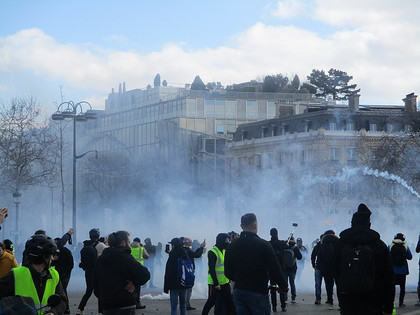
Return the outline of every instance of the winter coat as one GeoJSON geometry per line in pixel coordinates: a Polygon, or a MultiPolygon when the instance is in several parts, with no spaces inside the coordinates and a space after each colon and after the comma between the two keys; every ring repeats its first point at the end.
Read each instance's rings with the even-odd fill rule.
{"type": "MultiPolygon", "coordinates": [[[[416,253],[420,253],[420,236],[419,234],[419,239],[416,246],[416,253]]],[[[419,259],[419,267],[420,265],[420,257],[419,259]]]]}
{"type": "Polygon", "coordinates": [[[273,248],[275,252],[276,256],[281,267],[283,272],[285,271],[283,256],[283,251],[288,248],[288,246],[286,242],[282,240],[279,240],[278,237],[274,236],[272,236],[269,242],[273,248]]]}
{"type": "Polygon", "coordinates": [[[150,274],[147,268],[138,263],[131,254],[130,247],[117,246],[119,247],[109,247],[104,250],[96,263],[93,276],[94,289],[94,293],[98,298],[103,309],[106,310],[136,305],[136,292],[129,293],[125,288],[130,280],[133,283],[134,287],[138,287],[146,283],[150,278],[150,274]]]}
{"type": "Polygon", "coordinates": [[[341,232],[340,237],[336,242],[334,250],[335,274],[337,282],[337,291],[340,304],[341,310],[347,312],[353,312],[356,314],[375,314],[392,313],[395,292],[395,288],[393,280],[393,271],[388,248],[384,242],[380,238],[380,234],[370,228],[352,227],[341,232]],[[339,274],[338,267],[341,252],[346,244],[368,244],[373,252],[375,265],[375,288],[370,294],[342,294],[340,291],[339,274]]]}
{"type": "Polygon", "coordinates": [[[17,267],[18,265],[16,260],[13,254],[5,250],[4,251],[1,257],[0,258],[0,278],[1,278],[7,274],[13,268],[17,267]]]}
{"type": "Polygon", "coordinates": [[[262,239],[255,233],[243,231],[238,239],[232,242],[226,250],[225,257],[225,276],[234,282],[234,289],[242,289],[265,294],[268,293],[268,280],[273,284],[277,284],[282,289],[287,289],[287,283],[284,276],[273,248],[268,241],[262,239]]]}
{"type": "Polygon", "coordinates": [[[401,266],[393,265],[393,271],[395,275],[408,275],[409,273],[409,269],[408,265],[407,260],[411,260],[413,257],[411,252],[410,249],[405,242],[399,239],[394,239],[389,247],[390,253],[392,248],[395,244],[403,244],[406,249],[405,264],[401,266]]]}
{"type": "Polygon", "coordinates": [[[336,241],[337,243],[338,237],[334,234],[325,234],[322,238],[318,250],[318,254],[317,265],[323,276],[334,276],[334,248],[336,241]]]}
{"type": "Polygon", "coordinates": [[[194,251],[190,248],[186,247],[185,248],[189,257],[191,258],[194,269],[195,271],[195,258],[201,258],[202,255],[204,251],[204,248],[202,247],[200,247],[194,251]]]}
{"type": "Polygon", "coordinates": [[[73,256],[71,252],[68,248],[64,247],[59,247],[59,251],[57,254],[57,259],[52,261],[52,266],[54,266],[58,273],[59,273],[60,277],[69,277],[73,268],[74,268],[74,263],[73,256]]]}
{"type": "Polygon", "coordinates": [[[311,262],[312,266],[315,270],[319,270],[318,261],[318,255],[321,242],[320,241],[316,243],[316,244],[313,248],[311,255],[311,262]]]}
{"type": "Polygon", "coordinates": [[[176,246],[169,252],[169,256],[166,265],[164,279],[164,292],[167,293],[171,290],[181,290],[186,288],[182,287],[178,278],[178,258],[181,257],[184,259],[188,259],[188,254],[186,249],[181,246],[176,246]]]}

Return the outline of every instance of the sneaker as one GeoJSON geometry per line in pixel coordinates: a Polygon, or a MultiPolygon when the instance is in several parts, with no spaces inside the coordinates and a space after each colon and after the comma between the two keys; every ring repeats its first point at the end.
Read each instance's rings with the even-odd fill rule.
{"type": "Polygon", "coordinates": [[[316,305],[320,305],[321,303],[321,299],[317,299],[315,302],[316,305]]]}
{"type": "Polygon", "coordinates": [[[295,298],[294,300],[293,298],[291,301],[292,304],[295,304],[296,302],[295,298]]]}
{"type": "Polygon", "coordinates": [[[282,312],[286,312],[286,307],[282,307],[282,312]]]}
{"type": "Polygon", "coordinates": [[[81,309],[77,310],[76,315],[83,315],[83,313],[84,315],[83,310],[79,310],[81,309]]]}
{"type": "Polygon", "coordinates": [[[139,304],[141,305],[138,305],[137,304],[136,309],[145,309],[146,307],[146,305],[145,305],[139,304]]]}
{"type": "Polygon", "coordinates": [[[326,304],[333,305],[333,301],[329,300],[328,301],[327,299],[326,304]]]}
{"type": "Polygon", "coordinates": [[[189,306],[185,309],[190,310],[196,310],[196,308],[191,306],[189,306]]]}
{"type": "Polygon", "coordinates": [[[399,303],[399,307],[401,308],[405,308],[407,306],[403,303],[399,303]]]}

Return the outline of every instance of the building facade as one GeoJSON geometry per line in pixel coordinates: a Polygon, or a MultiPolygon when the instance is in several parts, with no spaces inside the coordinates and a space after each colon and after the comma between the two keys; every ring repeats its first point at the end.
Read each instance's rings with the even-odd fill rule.
{"type": "Polygon", "coordinates": [[[227,144],[226,154],[230,161],[229,171],[233,174],[234,180],[248,182],[243,178],[244,169],[258,170],[261,174],[268,171],[277,172],[283,179],[278,182],[288,183],[279,189],[289,192],[288,198],[295,200],[305,194],[307,199],[319,208],[334,214],[341,209],[354,209],[354,205],[361,199],[385,204],[391,208],[404,199],[413,202],[418,202],[418,195],[410,193],[410,187],[419,187],[419,179],[410,172],[409,164],[416,165],[417,158],[414,150],[419,150],[418,137],[420,129],[420,114],[417,110],[417,96],[412,93],[404,98],[404,106],[359,106],[359,95],[352,96],[347,105],[335,105],[307,106],[303,113],[295,115],[280,115],[276,118],[239,126],[231,142],[227,144]],[[394,184],[399,180],[405,181],[406,187],[394,184]],[[382,177],[382,182],[373,181],[372,177],[382,177]],[[390,180],[392,171],[395,179],[390,180]]]}

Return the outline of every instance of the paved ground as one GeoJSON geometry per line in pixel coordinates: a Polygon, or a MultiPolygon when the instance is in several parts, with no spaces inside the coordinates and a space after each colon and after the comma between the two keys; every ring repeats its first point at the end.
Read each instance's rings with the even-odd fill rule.
{"type": "MultiPolygon", "coordinates": [[[[288,304],[286,314],[331,314],[329,315],[340,314],[336,304],[331,310],[326,304],[319,305],[315,305],[313,293],[307,292],[299,293],[296,304],[288,304]]],[[[156,290],[151,292],[146,289],[142,289],[142,303],[147,306],[145,310],[136,310],[137,315],[144,314],[170,314],[170,311],[168,295],[165,295],[156,290]]],[[[408,307],[404,308],[397,308],[397,314],[404,314],[409,315],[420,314],[420,308],[414,305],[417,301],[417,294],[412,290],[406,294],[405,303],[408,307]]],[[[70,299],[71,314],[75,314],[77,309],[78,304],[84,292],[78,291],[73,291],[69,293],[70,299]]],[[[92,294],[84,313],[85,315],[98,314],[97,307],[97,300],[92,294]]],[[[198,310],[186,312],[190,315],[199,315],[206,301],[205,299],[192,299],[191,304],[198,310]]]]}

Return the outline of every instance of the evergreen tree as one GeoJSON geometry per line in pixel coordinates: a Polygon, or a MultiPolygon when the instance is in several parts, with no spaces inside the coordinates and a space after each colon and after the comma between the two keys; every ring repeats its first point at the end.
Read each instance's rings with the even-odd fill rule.
{"type": "Polygon", "coordinates": [[[310,83],[317,87],[317,91],[316,96],[326,97],[330,94],[334,100],[344,100],[348,99],[351,95],[356,93],[360,91],[360,89],[356,89],[357,84],[349,85],[349,81],[354,78],[343,71],[331,68],[327,74],[322,70],[313,69],[311,74],[307,77],[310,83]]]}

